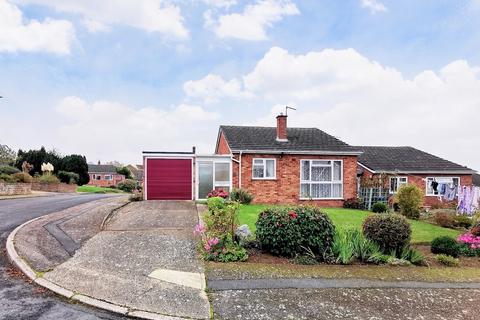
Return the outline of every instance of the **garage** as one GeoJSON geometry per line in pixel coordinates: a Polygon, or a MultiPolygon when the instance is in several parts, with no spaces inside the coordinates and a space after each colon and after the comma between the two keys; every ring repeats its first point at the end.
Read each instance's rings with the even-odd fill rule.
{"type": "Polygon", "coordinates": [[[193,168],[193,157],[184,157],[180,158],[170,157],[161,158],[155,157],[145,157],[145,199],[148,200],[193,200],[193,168]]]}

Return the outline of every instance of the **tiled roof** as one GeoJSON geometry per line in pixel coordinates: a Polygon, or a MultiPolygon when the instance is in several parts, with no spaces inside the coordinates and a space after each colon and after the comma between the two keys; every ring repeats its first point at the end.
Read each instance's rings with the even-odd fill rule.
{"type": "Polygon", "coordinates": [[[357,146],[356,148],[363,151],[358,160],[361,164],[374,171],[378,171],[393,172],[397,171],[404,172],[422,172],[431,173],[436,172],[440,173],[445,172],[460,172],[473,171],[466,167],[411,147],[395,147],[373,146],[357,146]]]}
{"type": "Polygon", "coordinates": [[[480,187],[480,174],[473,174],[473,185],[480,187]]]}
{"type": "Polygon", "coordinates": [[[359,150],[332,136],[316,128],[287,128],[287,134],[288,142],[278,142],[276,139],[276,127],[238,126],[220,126],[219,133],[223,132],[226,139],[232,151],[248,150],[251,151],[261,150],[293,152],[297,151],[320,152],[343,152],[352,153],[359,152],[359,150]]]}
{"type": "Polygon", "coordinates": [[[88,172],[91,173],[117,173],[116,168],[115,166],[111,165],[102,165],[92,164],[88,164],[88,172]]]}

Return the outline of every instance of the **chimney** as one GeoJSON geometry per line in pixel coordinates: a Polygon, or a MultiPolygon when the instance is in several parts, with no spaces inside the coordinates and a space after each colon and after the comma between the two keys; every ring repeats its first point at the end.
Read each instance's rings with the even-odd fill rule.
{"type": "Polygon", "coordinates": [[[101,163],[99,159],[98,164],[99,166],[101,163]]]}
{"type": "Polygon", "coordinates": [[[280,142],[286,142],[288,141],[287,132],[287,115],[283,115],[282,113],[276,117],[277,121],[277,126],[276,133],[277,131],[277,136],[276,140],[280,142]]]}

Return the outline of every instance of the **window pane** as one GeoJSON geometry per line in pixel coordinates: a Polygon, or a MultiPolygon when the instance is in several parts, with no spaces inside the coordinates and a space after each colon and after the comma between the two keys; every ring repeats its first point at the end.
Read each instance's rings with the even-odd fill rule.
{"type": "Polygon", "coordinates": [[[330,181],[332,180],[331,171],[331,167],[313,167],[311,168],[312,172],[311,177],[312,181],[330,181]]]}
{"type": "Polygon", "coordinates": [[[275,161],[273,160],[266,160],[266,172],[265,177],[270,178],[276,177],[275,176],[275,161]]]}
{"type": "Polygon", "coordinates": [[[390,178],[390,192],[395,193],[397,190],[397,178],[390,178]]]}
{"type": "Polygon", "coordinates": [[[458,186],[459,184],[459,178],[454,178],[453,177],[452,182],[454,186],[458,186]]]}
{"type": "Polygon", "coordinates": [[[334,169],[333,180],[336,181],[341,181],[341,172],[342,168],[341,163],[340,161],[334,161],[334,169]]]}
{"type": "Polygon", "coordinates": [[[209,192],[213,190],[214,185],[213,184],[213,162],[200,162],[198,163],[198,167],[199,173],[198,171],[199,179],[199,188],[198,190],[200,199],[206,199],[209,192]]]}
{"type": "Polygon", "coordinates": [[[254,165],[255,164],[263,165],[263,159],[255,159],[254,161],[254,165]]]}
{"type": "Polygon", "coordinates": [[[342,184],[333,184],[332,191],[332,197],[337,198],[341,198],[343,193],[342,190],[342,184]]]}
{"type": "Polygon", "coordinates": [[[264,166],[262,165],[254,165],[253,170],[253,177],[256,178],[264,178],[264,166]]]}
{"type": "Polygon", "coordinates": [[[406,184],[407,182],[407,178],[405,177],[401,177],[399,178],[400,184],[406,184]]]}
{"type": "Polygon", "coordinates": [[[230,165],[227,163],[215,163],[215,182],[228,182],[230,179],[230,165]]]}
{"type": "MultiPolygon", "coordinates": [[[[331,196],[331,184],[318,184],[319,188],[319,194],[320,194],[318,198],[330,198],[331,196]]],[[[313,188],[312,189],[313,191],[313,188]]]]}
{"type": "Polygon", "coordinates": [[[307,181],[310,180],[310,161],[301,161],[302,168],[301,173],[301,180],[307,181]]]}
{"type": "Polygon", "coordinates": [[[318,184],[312,184],[311,187],[311,197],[314,198],[319,198],[321,197],[320,192],[320,186],[322,185],[318,184]]]}
{"type": "Polygon", "coordinates": [[[311,185],[307,184],[303,183],[305,184],[301,184],[301,198],[309,198],[310,196],[310,191],[309,193],[310,186],[311,185]]]}
{"type": "Polygon", "coordinates": [[[331,161],[327,161],[315,160],[316,161],[312,161],[312,165],[317,165],[326,166],[331,164],[331,161]]]}

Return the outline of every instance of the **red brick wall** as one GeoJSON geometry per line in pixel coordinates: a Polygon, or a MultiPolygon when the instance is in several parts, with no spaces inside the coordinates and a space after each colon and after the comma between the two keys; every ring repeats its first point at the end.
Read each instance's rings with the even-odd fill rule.
{"type": "Polygon", "coordinates": [[[31,184],[29,183],[6,183],[0,182],[0,196],[19,195],[23,195],[30,194],[31,192],[31,184]]]}
{"type": "Polygon", "coordinates": [[[218,143],[216,153],[224,155],[225,154],[230,154],[231,152],[228,144],[224,136],[223,132],[221,132],[218,143]]]}
{"type": "MultiPolygon", "coordinates": [[[[300,200],[300,159],[318,159],[343,160],[344,199],[356,197],[356,180],[357,156],[320,156],[298,155],[263,155],[243,154],[241,159],[242,163],[242,172],[241,181],[242,187],[250,192],[255,196],[254,203],[276,203],[280,204],[287,203],[300,203],[305,204],[310,203],[323,206],[327,206],[338,207],[343,205],[343,200],[315,200],[311,201],[305,200],[300,200]],[[268,158],[276,158],[276,180],[256,180],[252,179],[252,160],[259,157],[268,158]]],[[[233,161],[233,178],[232,180],[234,188],[239,186],[239,165],[233,161]]],[[[235,154],[235,159],[239,160],[239,154],[235,154]]]]}
{"type": "Polygon", "coordinates": [[[31,184],[31,189],[37,191],[51,192],[66,193],[75,193],[77,188],[77,185],[73,184],[57,183],[41,183],[35,182],[31,184]]]}
{"type": "Polygon", "coordinates": [[[104,179],[104,175],[108,175],[108,172],[107,174],[101,173],[102,179],[100,180],[93,179],[93,174],[89,174],[90,178],[90,180],[88,184],[89,185],[100,187],[104,187],[115,186],[119,183],[125,180],[125,176],[120,174],[113,174],[112,176],[112,180],[106,180],[104,179]]]}

